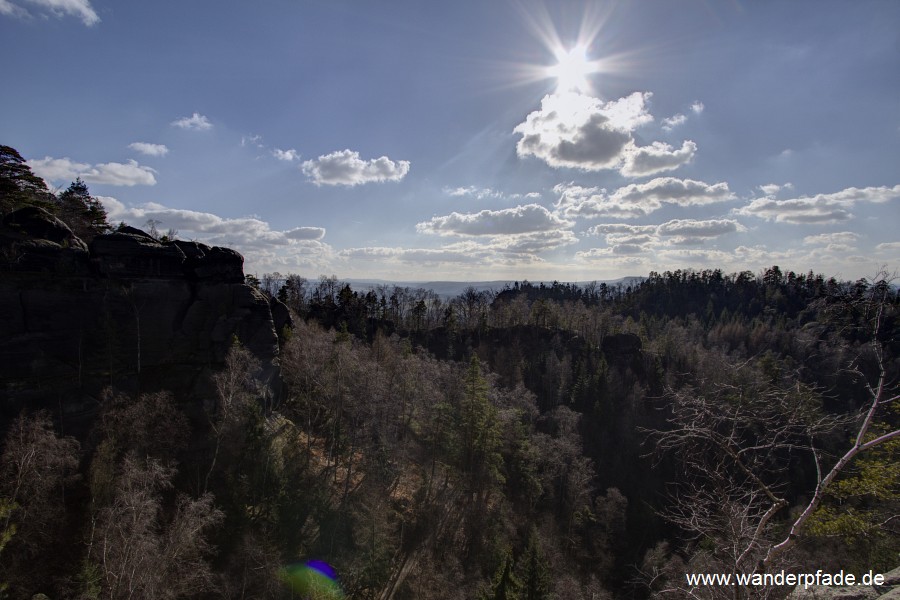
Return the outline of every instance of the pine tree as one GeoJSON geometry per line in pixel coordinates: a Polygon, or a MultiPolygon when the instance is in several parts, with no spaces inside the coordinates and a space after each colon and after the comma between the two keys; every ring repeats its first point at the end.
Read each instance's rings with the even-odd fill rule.
{"type": "Polygon", "coordinates": [[[91,195],[85,182],[78,177],[58,198],[60,212],[59,216],[77,236],[86,241],[90,241],[94,237],[110,229],[106,212],[100,201],[91,195]]]}
{"type": "Polygon", "coordinates": [[[480,600],[519,600],[519,590],[522,585],[514,573],[512,554],[508,551],[501,565],[495,574],[494,581],[490,589],[481,595],[480,600]]]}
{"type": "Polygon", "coordinates": [[[532,527],[528,541],[528,546],[522,561],[520,578],[522,582],[522,588],[520,600],[546,600],[550,598],[549,583],[549,573],[540,548],[538,536],[536,528],[532,527]]]}
{"type": "Polygon", "coordinates": [[[0,214],[6,214],[24,206],[35,205],[54,213],[55,207],[45,182],[33,173],[23,157],[13,148],[0,144],[0,214]]]}
{"type": "Polygon", "coordinates": [[[487,483],[501,480],[500,469],[502,458],[499,452],[500,443],[497,410],[490,402],[488,396],[488,383],[482,375],[480,361],[473,353],[464,380],[465,389],[461,407],[460,431],[461,445],[461,466],[464,471],[470,474],[474,484],[479,488],[484,488],[487,483]]]}

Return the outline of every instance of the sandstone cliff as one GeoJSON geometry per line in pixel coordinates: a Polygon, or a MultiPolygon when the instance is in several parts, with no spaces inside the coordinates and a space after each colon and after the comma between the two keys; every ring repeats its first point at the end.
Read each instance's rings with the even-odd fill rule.
{"type": "Polygon", "coordinates": [[[234,337],[254,353],[264,365],[262,375],[277,385],[278,334],[290,321],[285,307],[244,283],[243,258],[233,250],[184,241],[160,242],[142,231],[128,227],[94,238],[87,246],[66,225],[40,208],[30,207],[6,215],[0,228],[0,416],[9,418],[24,407],[48,407],[70,413],[90,412],[100,391],[108,385],[129,391],[167,389],[182,397],[201,397],[209,393],[209,375],[221,365],[234,337]]]}

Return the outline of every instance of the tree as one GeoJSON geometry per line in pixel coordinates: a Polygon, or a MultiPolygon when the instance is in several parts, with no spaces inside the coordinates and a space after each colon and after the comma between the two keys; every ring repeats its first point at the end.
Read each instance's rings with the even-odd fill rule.
{"type": "Polygon", "coordinates": [[[299,275],[293,274],[288,275],[278,293],[279,300],[298,313],[306,309],[307,297],[306,289],[307,285],[307,280],[299,275]]]}
{"type": "Polygon", "coordinates": [[[0,214],[5,214],[27,205],[36,205],[53,212],[53,197],[49,192],[44,180],[34,174],[24,159],[16,149],[0,144],[0,214]]]}
{"type": "Polygon", "coordinates": [[[519,577],[521,584],[520,600],[548,600],[550,596],[550,575],[540,548],[540,542],[536,528],[532,527],[529,534],[528,543],[524,556],[521,560],[521,573],[519,577]]]}
{"type": "MultiPolygon", "coordinates": [[[[6,498],[0,498],[0,520],[3,524],[0,533],[0,554],[2,554],[4,549],[15,534],[16,530],[16,524],[10,522],[12,514],[19,507],[16,503],[6,498]]],[[[8,584],[0,580],[0,598],[8,588],[8,584]]]]}
{"type": "Polygon", "coordinates": [[[64,533],[66,506],[65,497],[66,487],[73,482],[78,464],[79,443],[71,437],[60,438],[56,435],[52,421],[46,412],[39,412],[33,415],[22,415],[15,420],[5,437],[0,463],[0,546],[6,545],[3,560],[0,564],[0,581],[7,580],[18,594],[30,591],[29,596],[42,589],[47,590],[64,558],[53,552],[64,533]]]}
{"type": "Polygon", "coordinates": [[[102,598],[112,600],[137,597],[167,599],[181,598],[212,590],[212,572],[205,558],[213,550],[206,537],[207,532],[221,522],[224,514],[213,506],[211,495],[205,494],[196,500],[179,494],[171,520],[166,519],[163,507],[163,492],[171,488],[174,469],[167,468],[154,459],[141,460],[128,454],[120,464],[111,502],[99,509],[93,520],[88,556],[98,575],[102,598]]]}
{"type": "Polygon", "coordinates": [[[852,561],[847,567],[861,573],[870,568],[886,570],[894,567],[900,548],[900,459],[900,438],[882,444],[861,456],[850,465],[846,474],[836,480],[826,493],[826,498],[808,522],[808,530],[811,536],[810,544],[834,546],[838,544],[848,550],[840,552],[852,561]]]}
{"type": "Polygon", "coordinates": [[[500,436],[497,409],[491,403],[488,397],[489,385],[482,375],[480,362],[477,356],[473,354],[464,376],[464,392],[460,408],[459,434],[460,444],[460,468],[468,474],[477,491],[482,495],[488,492],[491,484],[502,479],[500,471],[502,460],[500,453],[500,436]]]}
{"type": "Polygon", "coordinates": [[[259,361],[235,339],[227,355],[224,369],[212,377],[217,393],[217,401],[214,409],[208,416],[215,439],[214,453],[204,481],[204,492],[208,489],[210,477],[215,469],[224,438],[228,436],[241,435],[246,427],[248,413],[252,412],[258,399],[267,395],[267,390],[255,377],[260,367],[259,361]]]}
{"type": "Polygon", "coordinates": [[[507,550],[502,562],[495,575],[494,580],[490,589],[481,595],[481,600],[518,600],[519,596],[520,582],[514,573],[512,553],[507,550]]]}
{"type": "Polygon", "coordinates": [[[245,274],[245,284],[258,290],[259,290],[261,284],[259,278],[252,274],[245,274]]]}
{"type": "MultiPolygon", "coordinates": [[[[758,370],[749,361],[736,365],[720,356],[718,365],[705,365],[704,378],[692,387],[668,390],[669,428],[652,432],[656,455],[661,459],[675,453],[688,473],[668,517],[688,534],[695,544],[691,570],[754,573],[768,572],[782,564],[789,551],[809,533],[810,520],[855,458],[900,438],[900,431],[888,413],[897,407],[900,396],[888,346],[895,332],[885,329],[897,321],[897,299],[886,273],[881,272],[863,292],[856,287],[826,298],[820,314],[834,316],[846,339],[866,338],[847,370],[863,387],[868,398],[859,414],[837,415],[824,411],[820,391],[762,361],[758,370]],[[830,465],[826,446],[845,431],[853,434],[830,465]],[[801,468],[805,463],[815,471],[814,485],[803,488],[802,478],[790,477],[790,468],[801,468]],[[791,498],[801,499],[789,524],[779,523],[777,517],[791,505],[791,498]]],[[[730,597],[739,592],[733,588],[721,592],[730,597]]],[[[780,275],[773,269],[766,278],[774,280],[780,275]]]]}
{"type": "Polygon", "coordinates": [[[264,273],[260,281],[260,290],[270,298],[276,297],[284,279],[280,272],[276,271],[272,273],[264,273]]]}
{"type": "Polygon", "coordinates": [[[896,293],[891,288],[892,278],[884,270],[872,280],[870,288],[855,298],[837,298],[837,310],[856,312],[860,314],[862,326],[870,330],[869,350],[876,370],[874,381],[867,378],[861,363],[854,362],[849,368],[864,382],[870,401],[858,419],[859,425],[851,445],[824,476],[821,461],[821,453],[810,444],[817,471],[817,484],[812,496],[800,514],[793,522],[787,535],[779,542],[769,547],[762,562],[763,567],[771,566],[778,558],[796,544],[811,517],[821,505],[828,491],[854,458],[863,453],[900,438],[900,427],[894,428],[884,415],[889,411],[900,409],[900,391],[895,374],[889,374],[887,368],[886,344],[881,334],[892,335],[883,329],[889,315],[896,319],[896,293]],[[879,424],[884,428],[879,431],[879,424]]]}
{"type": "Polygon", "coordinates": [[[58,196],[59,210],[59,216],[79,238],[89,241],[99,234],[104,233],[110,229],[105,209],[100,201],[91,195],[85,182],[79,177],[63,192],[58,196]]]}

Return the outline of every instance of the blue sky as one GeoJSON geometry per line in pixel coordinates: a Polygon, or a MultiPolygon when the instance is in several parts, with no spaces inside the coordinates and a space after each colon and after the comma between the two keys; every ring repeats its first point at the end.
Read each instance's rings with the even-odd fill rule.
{"type": "Polygon", "coordinates": [[[103,199],[112,219],[143,227],[150,219],[188,239],[232,247],[245,254],[245,271],[416,280],[594,280],[680,268],[757,271],[769,265],[854,279],[900,264],[900,3],[893,0],[851,2],[707,0],[589,2],[469,1],[458,2],[305,0],[115,2],[111,0],[0,0],[0,34],[7,49],[7,84],[0,98],[0,142],[15,147],[50,184],[63,189],[78,175],[103,199]]]}

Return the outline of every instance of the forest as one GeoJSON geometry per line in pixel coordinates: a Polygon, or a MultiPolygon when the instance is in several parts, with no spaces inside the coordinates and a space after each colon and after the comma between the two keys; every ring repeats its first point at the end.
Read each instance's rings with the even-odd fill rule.
{"type": "MultiPolygon", "coordinates": [[[[432,599],[783,598],[792,590],[782,587],[690,587],[687,573],[761,573],[813,569],[888,572],[900,563],[900,293],[887,267],[866,280],[851,281],[771,267],[761,272],[657,271],[629,285],[518,282],[494,292],[469,289],[449,300],[425,289],[390,286],[358,291],[335,277],[272,273],[246,277],[246,285],[290,310],[291,322],[279,331],[278,384],[261,377],[261,361],[234,335],[225,359],[198,394],[141,386],[111,386],[90,400],[89,418],[75,426],[52,410],[21,410],[0,422],[0,598],[342,598],[392,600],[432,599]],[[331,565],[340,586],[312,589],[291,577],[308,560],[331,565]]],[[[53,195],[11,147],[3,147],[0,175],[0,208],[7,228],[22,207],[38,207],[61,221],[83,240],[115,230],[83,181],[53,195]]]]}

